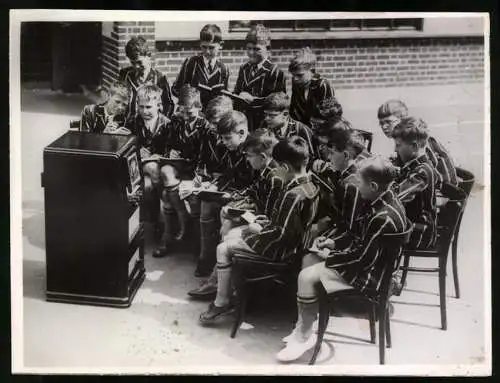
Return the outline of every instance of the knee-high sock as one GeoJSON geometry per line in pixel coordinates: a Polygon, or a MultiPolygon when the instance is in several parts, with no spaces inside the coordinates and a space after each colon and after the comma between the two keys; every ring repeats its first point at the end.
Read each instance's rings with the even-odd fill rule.
{"type": "Polygon", "coordinates": [[[318,297],[299,297],[298,295],[297,299],[298,319],[295,327],[296,331],[296,335],[299,340],[303,341],[310,337],[312,333],[312,328],[313,324],[317,317],[318,311],[318,297]]]}
{"type": "Polygon", "coordinates": [[[183,200],[181,200],[179,195],[178,188],[178,184],[177,186],[165,188],[168,195],[168,198],[176,213],[178,218],[179,227],[179,231],[177,236],[179,239],[184,237],[186,233],[188,221],[189,221],[189,215],[183,200]]]}
{"type": "Polygon", "coordinates": [[[232,263],[221,264],[217,263],[217,295],[215,301],[215,305],[221,307],[228,304],[230,301],[231,285],[232,267],[232,263]]]}
{"type": "Polygon", "coordinates": [[[167,188],[163,188],[162,195],[163,207],[162,211],[164,222],[164,230],[162,238],[163,245],[167,245],[173,242],[175,233],[175,225],[177,217],[177,213],[176,213],[170,199],[170,193],[167,188]]]}

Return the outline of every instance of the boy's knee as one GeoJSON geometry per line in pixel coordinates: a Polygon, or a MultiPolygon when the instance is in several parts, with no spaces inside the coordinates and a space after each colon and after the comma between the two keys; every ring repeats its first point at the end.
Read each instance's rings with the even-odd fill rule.
{"type": "Polygon", "coordinates": [[[155,186],[152,181],[150,177],[149,176],[145,176],[147,177],[144,177],[144,189],[146,194],[152,193],[155,187],[155,186]]]}
{"type": "Polygon", "coordinates": [[[300,271],[298,278],[298,280],[299,284],[304,285],[313,285],[317,283],[320,279],[319,270],[314,264],[313,266],[308,267],[300,271]]]}
{"type": "Polygon", "coordinates": [[[180,181],[177,175],[175,168],[170,165],[165,165],[161,168],[160,172],[162,181],[165,186],[172,186],[177,185],[180,181]]]}
{"type": "Polygon", "coordinates": [[[153,183],[153,184],[157,184],[158,183],[160,178],[159,175],[159,167],[157,163],[153,162],[147,162],[143,167],[143,172],[148,175],[153,183]]]}

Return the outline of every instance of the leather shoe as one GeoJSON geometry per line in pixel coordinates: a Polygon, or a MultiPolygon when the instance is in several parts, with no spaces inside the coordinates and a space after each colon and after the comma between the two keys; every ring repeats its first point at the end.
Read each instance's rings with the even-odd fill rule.
{"type": "Polygon", "coordinates": [[[192,290],[188,292],[188,295],[194,299],[199,300],[208,300],[212,301],[215,299],[217,292],[217,286],[213,284],[207,283],[203,283],[199,288],[192,290]]]}
{"type": "Polygon", "coordinates": [[[173,247],[172,245],[168,245],[166,246],[162,246],[157,249],[153,251],[152,256],[155,258],[162,258],[172,254],[173,252],[173,247]]]}

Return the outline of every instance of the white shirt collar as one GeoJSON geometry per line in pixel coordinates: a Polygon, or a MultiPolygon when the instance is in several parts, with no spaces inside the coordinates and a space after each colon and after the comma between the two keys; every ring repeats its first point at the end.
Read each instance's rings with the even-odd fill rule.
{"type": "Polygon", "coordinates": [[[204,56],[203,55],[203,60],[206,67],[208,68],[210,63],[213,69],[214,67],[215,69],[215,65],[217,60],[216,58],[211,59],[213,60],[209,60],[204,56]]]}

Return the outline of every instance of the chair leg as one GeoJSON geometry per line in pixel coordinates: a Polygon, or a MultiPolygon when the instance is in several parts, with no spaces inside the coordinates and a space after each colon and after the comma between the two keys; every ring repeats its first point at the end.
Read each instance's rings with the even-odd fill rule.
{"type": "Polygon", "coordinates": [[[459,276],[458,275],[458,261],[457,257],[458,241],[459,228],[457,228],[457,230],[453,238],[452,247],[452,261],[453,275],[454,283],[456,298],[460,298],[459,276]]]}
{"type": "Polygon", "coordinates": [[[370,342],[373,344],[377,343],[376,342],[376,328],[375,330],[376,322],[376,314],[375,309],[376,311],[376,305],[372,304],[369,311],[369,316],[370,336],[370,342]]]}
{"type": "Polygon", "coordinates": [[[330,315],[329,304],[327,297],[321,297],[319,303],[319,313],[318,326],[317,339],[309,365],[314,365],[321,348],[323,340],[328,324],[330,315]]]}
{"type": "Polygon", "coordinates": [[[441,322],[441,326],[442,330],[447,330],[447,324],[446,301],[446,257],[440,257],[439,262],[439,280],[440,300],[441,322]]]}
{"type": "Polygon", "coordinates": [[[410,256],[406,255],[404,255],[404,259],[403,266],[402,276],[400,281],[401,285],[401,290],[395,295],[399,296],[404,288],[406,282],[410,260],[410,256]]]}
{"type": "Polygon", "coordinates": [[[243,321],[243,318],[246,311],[247,301],[248,297],[247,296],[246,288],[240,287],[238,290],[238,295],[236,311],[236,316],[231,332],[230,337],[235,338],[237,332],[243,321]]]}
{"type": "Polygon", "coordinates": [[[392,346],[391,338],[390,321],[389,311],[387,308],[386,313],[386,319],[385,323],[386,329],[385,327],[386,334],[386,338],[387,348],[391,348],[392,346]]]}
{"type": "Polygon", "coordinates": [[[386,324],[386,314],[387,314],[385,306],[386,306],[386,302],[381,302],[378,310],[379,318],[379,363],[383,365],[384,363],[385,365],[385,340],[386,336],[385,332],[386,324]]]}

